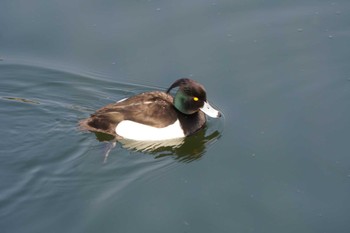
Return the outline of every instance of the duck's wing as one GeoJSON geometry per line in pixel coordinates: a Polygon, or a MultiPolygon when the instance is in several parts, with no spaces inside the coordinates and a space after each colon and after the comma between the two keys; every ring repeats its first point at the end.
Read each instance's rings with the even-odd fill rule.
{"type": "Polygon", "coordinates": [[[128,120],[161,128],[175,122],[177,114],[175,109],[172,104],[173,97],[163,92],[154,91],[156,92],[149,92],[136,95],[116,103],[110,104],[98,110],[88,118],[80,122],[81,128],[86,130],[107,133],[112,135],[116,135],[115,130],[116,126],[123,120],[128,120]]]}

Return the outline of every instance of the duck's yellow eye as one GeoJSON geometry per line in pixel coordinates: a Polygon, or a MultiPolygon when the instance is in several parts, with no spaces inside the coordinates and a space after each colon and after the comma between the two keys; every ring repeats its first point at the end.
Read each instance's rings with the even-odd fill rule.
{"type": "Polygon", "coordinates": [[[198,101],[200,99],[197,97],[193,97],[194,102],[195,101],[198,101]]]}

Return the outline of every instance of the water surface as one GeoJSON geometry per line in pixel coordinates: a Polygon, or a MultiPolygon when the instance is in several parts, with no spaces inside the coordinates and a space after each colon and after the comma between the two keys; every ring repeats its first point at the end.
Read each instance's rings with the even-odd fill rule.
{"type": "Polygon", "coordinates": [[[99,1],[62,1],[58,2],[6,0],[0,2],[0,127],[2,134],[0,143],[0,227],[2,232],[248,232],[345,232],[349,232],[350,190],[349,124],[350,108],[350,58],[349,1],[224,1],[99,1]],[[106,163],[104,156],[108,143],[97,141],[95,135],[77,130],[77,122],[104,105],[133,94],[152,89],[163,90],[179,77],[190,77],[202,83],[207,89],[209,100],[225,114],[225,122],[210,121],[206,131],[190,139],[181,150],[169,150],[146,153],[127,149],[118,144],[110,153],[106,163]]]}

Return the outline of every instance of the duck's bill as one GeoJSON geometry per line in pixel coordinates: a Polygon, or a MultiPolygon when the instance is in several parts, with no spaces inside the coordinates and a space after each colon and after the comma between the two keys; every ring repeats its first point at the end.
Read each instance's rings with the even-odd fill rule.
{"type": "Polygon", "coordinates": [[[210,105],[208,102],[204,102],[204,104],[202,108],[199,109],[207,115],[211,117],[216,118],[221,117],[221,113],[210,105]]]}

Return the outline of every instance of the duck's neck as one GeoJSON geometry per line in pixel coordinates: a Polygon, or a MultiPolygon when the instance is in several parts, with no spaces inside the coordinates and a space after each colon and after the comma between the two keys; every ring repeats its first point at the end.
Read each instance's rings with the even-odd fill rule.
{"type": "Polygon", "coordinates": [[[181,124],[183,130],[186,136],[194,133],[204,127],[206,122],[206,118],[204,113],[200,111],[190,115],[184,114],[178,111],[178,117],[181,124]]]}

